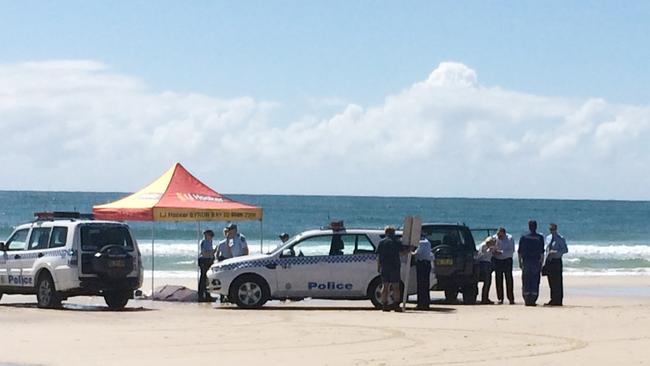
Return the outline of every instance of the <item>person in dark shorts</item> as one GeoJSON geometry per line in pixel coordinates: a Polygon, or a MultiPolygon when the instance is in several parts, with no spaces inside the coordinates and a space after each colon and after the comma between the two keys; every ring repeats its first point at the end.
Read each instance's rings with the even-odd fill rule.
{"type": "Polygon", "coordinates": [[[402,245],[401,241],[396,238],[394,227],[389,226],[384,229],[385,234],[385,238],[380,241],[377,248],[377,262],[382,284],[381,300],[383,307],[382,311],[390,311],[391,307],[388,304],[388,299],[389,291],[392,291],[394,300],[392,308],[397,312],[403,311],[399,306],[401,298],[400,283],[401,279],[400,272],[401,268],[400,255],[408,250],[408,247],[402,245]]]}
{"type": "Polygon", "coordinates": [[[538,223],[534,220],[530,220],[528,224],[529,228],[529,232],[522,236],[519,241],[518,254],[520,267],[522,270],[522,292],[524,300],[526,306],[535,306],[539,295],[539,288],[541,276],[541,270],[544,252],[544,237],[536,232],[538,223]]]}

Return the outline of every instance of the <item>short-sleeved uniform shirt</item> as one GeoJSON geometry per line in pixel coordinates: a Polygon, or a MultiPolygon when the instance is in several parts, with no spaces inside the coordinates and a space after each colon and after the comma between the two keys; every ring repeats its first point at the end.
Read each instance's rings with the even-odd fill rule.
{"type": "Polygon", "coordinates": [[[213,251],[213,241],[204,239],[200,244],[201,250],[200,258],[210,259],[213,256],[204,256],[204,252],[208,252],[213,251]]]}

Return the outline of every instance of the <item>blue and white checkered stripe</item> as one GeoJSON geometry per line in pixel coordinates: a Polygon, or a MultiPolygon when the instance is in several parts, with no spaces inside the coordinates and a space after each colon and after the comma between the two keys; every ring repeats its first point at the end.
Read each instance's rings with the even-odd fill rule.
{"type": "Polygon", "coordinates": [[[15,252],[10,251],[0,254],[0,264],[5,264],[8,262],[16,260],[26,260],[35,259],[39,258],[39,254],[42,254],[41,258],[50,257],[59,257],[64,258],[68,256],[69,251],[66,249],[59,249],[57,250],[47,250],[25,253],[17,251],[15,252]],[[18,259],[14,259],[15,254],[21,257],[18,259]]]}
{"type": "Polygon", "coordinates": [[[320,263],[325,263],[329,264],[336,263],[358,263],[370,260],[376,260],[376,254],[372,253],[367,254],[347,255],[325,256],[308,256],[281,258],[277,259],[273,258],[249,261],[219,266],[220,269],[227,271],[236,269],[265,267],[271,265],[287,266],[312,265],[320,263]]]}

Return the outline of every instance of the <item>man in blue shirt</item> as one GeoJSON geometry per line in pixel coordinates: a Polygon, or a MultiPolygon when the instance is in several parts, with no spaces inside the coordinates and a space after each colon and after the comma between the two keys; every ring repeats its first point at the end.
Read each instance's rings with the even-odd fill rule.
{"type": "Polygon", "coordinates": [[[533,220],[528,221],[529,232],[522,236],[519,241],[518,253],[519,259],[519,265],[522,270],[522,288],[523,298],[526,306],[536,306],[536,302],[539,294],[539,288],[544,250],[544,237],[536,232],[537,228],[537,222],[533,220]]]}
{"type": "Polygon", "coordinates": [[[562,306],[563,298],[563,271],[562,256],[568,252],[568,248],[564,237],[558,233],[556,224],[552,223],[549,226],[550,233],[546,238],[546,250],[547,254],[545,264],[545,272],[547,276],[550,289],[550,301],[544,305],[548,306],[562,306]]]}

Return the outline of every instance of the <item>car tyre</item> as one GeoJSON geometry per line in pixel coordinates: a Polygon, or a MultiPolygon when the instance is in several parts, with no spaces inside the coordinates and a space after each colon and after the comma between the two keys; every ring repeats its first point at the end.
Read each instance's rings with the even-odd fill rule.
{"type": "MultiPolygon", "coordinates": [[[[378,309],[382,309],[383,305],[381,302],[381,295],[382,285],[381,278],[377,277],[369,284],[367,296],[371,301],[374,307],[378,309]]],[[[389,306],[394,304],[394,300],[391,292],[388,298],[389,306]]],[[[404,283],[400,281],[400,286],[401,292],[403,295],[404,287],[404,283]]],[[[401,302],[401,299],[398,300],[401,302]]]]}
{"type": "Polygon", "coordinates": [[[260,308],[267,302],[270,296],[268,286],[263,279],[257,276],[249,275],[245,275],[236,279],[230,287],[229,300],[234,302],[239,308],[249,309],[260,308]]]}
{"type": "Polygon", "coordinates": [[[57,308],[61,307],[61,299],[59,295],[56,291],[54,281],[49,273],[45,272],[38,277],[36,289],[37,299],[37,306],[40,308],[57,308]]]}
{"type": "Polygon", "coordinates": [[[478,295],[478,286],[475,284],[463,287],[463,303],[467,305],[472,305],[476,304],[477,297],[478,295]]]}
{"type": "Polygon", "coordinates": [[[120,310],[124,309],[130,299],[130,294],[126,292],[109,292],[104,295],[104,299],[108,307],[112,310],[120,310]]]}

